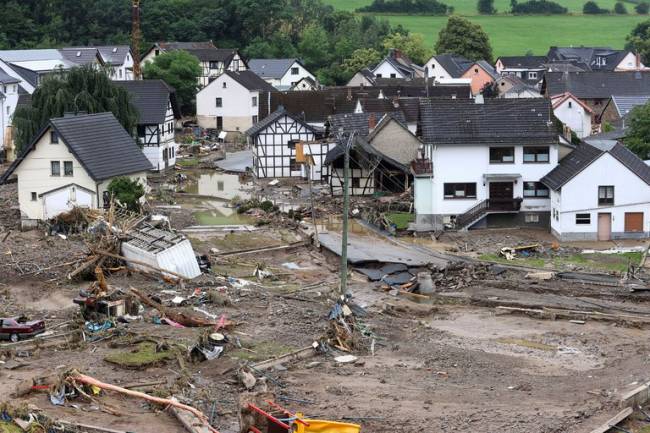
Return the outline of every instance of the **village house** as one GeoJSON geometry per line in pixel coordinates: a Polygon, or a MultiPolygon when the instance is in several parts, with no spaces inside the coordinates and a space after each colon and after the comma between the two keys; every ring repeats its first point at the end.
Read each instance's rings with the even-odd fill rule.
{"type": "Polygon", "coordinates": [[[619,128],[625,128],[631,112],[635,107],[641,106],[650,102],[650,94],[645,95],[627,96],[612,95],[602,112],[600,119],[602,124],[607,124],[619,128]]]}
{"type": "Polygon", "coordinates": [[[514,76],[520,79],[525,83],[532,86],[539,87],[544,74],[545,68],[544,64],[547,62],[546,56],[502,56],[497,59],[495,63],[495,69],[501,76],[514,76]]]}
{"type": "MultiPolygon", "coordinates": [[[[310,79],[312,82],[317,83],[316,77],[310,72],[306,68],[302,62],[296,58],[287,58],[285,59],[249,59],[248,64],[250,70],[269,83],[276,89],[281,91],[293,89],[302,79],[310,79]]],[[[302,81],[304,86],[301,90],[307,90],[308,86],[306,81],[302,81]]]]}
{"type": "Polygon", "coordinates": [[[462,100],[422,101],[420,111],[422,135],[421,139],[429,149],[430,159],[420,159],[414,163],[414,192],[417,230],[437,230],[449,227],[460,229],[499,226],[528,226],[549,227],[550,201],[548,188],[540,183],[540,179],[555,167],[558,161],[572,149],[559,138],[551,118],[550,101],[541,98],[519,99],[484,99],[480,96],[474,101],[462,100]]]}
{"type": "Polygon", "coordinates": [[[138,122],[136,130],[138,140],[141,144],[143,153],[150,162],[154,170],[159,171],[175,166],[178,145],[175,141],[175,123],[181,116],[176,97],[175,90],[168,85],[162,80],[130,80],[128,81],[115,81],[117,85],[127,90],[131,97],[131,101],[139,113],[138,122]]]}
{"type": "Polygon", "coordinates": [[[297,116],[289,113],[284,107],[280,106],[279,108],[246,131],[247,137],[253,153],[253,173],[256,178],[271,178],[294,177],[306,178],[308,174],[316,181],[327,180],[329,172],[323,170],[323,162],[328,152],[336,143],[323,139],[323,130],[308,124],[297,116]],[[306,162],[305,154],[311,155],[313,169],[308,169],[302,162],[306,162]]]}
{"type": "Polygon", "coordinates": [[[426,76],[438,80],[460,79],[464,73],[473,63],[473,62],[460,55],[452,54],[442,54],[433,56],[425,63],[424,67],[426,76]]]}
{"type": "Polygon", "coordinates": [[[19,84],[21,80],[5,73],[0,70],[0,162],[4,161],[8,156],[5,149],[10,148],[12,120],[19,98],[19,84]]]}
{"type": "Polygon", "coordinates": [[[358,87],[373,86],[375,82],[375,76],[372,71],[372,70],[366,67],[367,68],[363,68],[354,74],[352,78],[346,83],[346,87],[358,87]]]}
{"type": "Polygon", "coordinates": [[[537,98],[542,97],[537,88],[528,84],[523,80],[515,75],[503,75],[495,80],[494,86],[499,98],[505,98],[509,99],[520,98],[537,98]]]}
{"type": "Polygon", "coordinates": [[[252,70],[238,72],[226,71],[197,93],[196,100],[197,122],[202,128],[213,129],[233,133],[233,137],[238,136],[259,121],[260,104],[267,104],[261,98],[262,92],[275,90],[271,85],[257,75],[252,70]]]}
{"type": "Polygon", "coordinates": [[[237,49],[225,48],[218,48],[210,41],[206,42],[157,42],[142,55],[141,65],[144,67],[145,63],[149,62],[162,53],[175,50],[183,50],[195,56],[199,59],[202,71],[198,79],[198,83],[200,87],[205,87],[213,80],[227,70],[232,71],[244,71],[248,69],[247,63],[237,49]]]}
{"type": "Polygon", "coordinates": [[[551,101],[555,117],[562,122],[564,126],[574,133],[579,138],[583,138],[592,135],[594,119],[593,120],[594,113],[592,109],[569,92],[551,97],[551,101]]]}
{"type": "Polygon", "coordinates": [[[111,113],[74,115],[51,119],[25,148],[0,179],[1,184],[13,176],[17,176],[18,198],[23,227],[34,227],[39,220],[47,220],[75,206],[93,208],[103,207],[109,203],[107,188],[110,181],[117,177],[124,176],[138,180],[146,186],[146,173],[153,168],[134,140],[111,113]]]}
{"type": "Polygon", "coordinates": [[[476,95],[480,93],[488,86],[494,83],[499,76],[494,68],[486,61],[481,60],[472,64],[461,76],[461,78],[471,79],[471,89],[473,94],[476,95]]]}
{"type": "Polygon", "coordinates": [[[307,76],[302,78],[293,84],[289,90],[294,91],[310,91],[317,90],[321,89],[321,85],[317,80],[307,76]]]}
{"type": "Polygon", "coordinates": [[[617,50],[606,47],[558,47],[552,46],[549,50],[546,57],[549,63],[564,62],[573,62],[584,65],[591,71],[624,71],[641,70],[646,68],[635,53],[625,50],[617,50]]]}
{"type": "Polygon", "coordinates": [[[133,80],[133,59],[130,46],[126,45],[113,45],[111,46],[98,46],[96,47],[104,63],[110,70],[110,76],[112,80],[133,80]]]}
{"type": "Polygon", "coordinates": [[[417,65],[409,58],[398,49],[391,49],[388,55],[383,58],[372,70],[372,72],[376,78],[411,78],[424,77],[424,70],[421,66],[417,65]]]}
{"type": "Polygon", "coordinates": [[[605,106],[612,96],[635,96],[650,95],[650,71],[624,71],[620,72],[606,71],[598,71],[596,72],[546,72],[544,78],[542,86],[542,93],[548,98],[568,92],[582,101],[594,111],[595,118],[599,120],[605,106]]]}
{"type": "Polygon", "coordinates": [[[551,219],[550,224],[552,234],[562,241],[593,240],[605,241],[614,239],[644,238],[650,236],[650,167],[623,145],[615,140],[600,140],[594,146],[583,142],[540,181],[550,190],[551,219]]]}
{"type": "MultiPolygon", "coordinates": [[[[373,113],[340,114],[330,117],[330,130],[334,133],[342,132],[348,134],[355,133],[350,153],[350,174],[349,193],[356,196],[371,195],[378,191],[394,193],[402,193],[408,189],[413,181],[409,168],[410,164],[416,157],[423,143],[407,128],[403,121],[402,112],[386,113],[387,114],[373,113]]],[[[329,187],[333,195],[343,195],[345,141],[337,144],[327,155],[324,164],[330,167],[329,187]]]]}

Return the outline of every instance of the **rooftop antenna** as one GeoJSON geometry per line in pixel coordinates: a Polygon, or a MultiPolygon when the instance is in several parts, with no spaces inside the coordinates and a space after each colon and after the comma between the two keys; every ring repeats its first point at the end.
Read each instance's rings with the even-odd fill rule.
{"type": "Polygon", "coordinates": [[[140,4],[141,0],[132,0],[132,23],[131,46],[133,61],[133,71],[134,79],[137,80],[141,79],[140,52],[141,33],[140,24],[140,4]]]}

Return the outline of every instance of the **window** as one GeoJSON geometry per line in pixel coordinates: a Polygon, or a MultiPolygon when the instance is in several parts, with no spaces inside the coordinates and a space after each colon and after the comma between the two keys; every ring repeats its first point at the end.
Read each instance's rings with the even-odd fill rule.
{"type": "Polygon", "coordinates": [[[295,158],[290,158],[290,171],[299,171],[300,169],[300,165],[297,163],[295,158]]]}
{"type": "Polygon", "coordinates": [[[218,181],[217,183],[217,187],[218,191],[223,191],[224,189],[224,181],[218,181]]]}
{"type": "Polygon", "coordinates": [[[524,163],[549,163],[549,147],[524,147],[524,152],[523,159],[524,163]]]}
{"type": "Polygon", "coordinates": [[[572,101],[569,101],[568,104],[568,108],[572,108],[572,101]]]}
{"type": "Polygon", "coordinates": [[[537,79],[538,75],[536,71],[532,71],[528,72],[528,79],[537,79]]]}
{"type": "Polygon", "coordinates": [[[514,147],[492,147],[489,149],[490,157],[490,163],[514,163],[514,147]]]}
{"type": "Polygon", "coordinates": [[[64,176],[73,176],[73,165],[72,161],[64,161],[64,176]]]}
{"type": "Polygon", "coordinates": [[[297,67],[292,67],[291,70],[291,75],[298,75],[299,73],[299,68],[297,67]]]}
{"type": "Polygon", "coordinates": [[[223,118],[222,116],[218,116],[216,120],[216,127],[218,130],[222,130],[223,128],[223,118]]]}
{"type": "Polygon", "coordinates": [[[31,192],[31,201],[37,201],[37,193],[35,192],[31,192]]]}
{"type": "Polygon", "coordinates": [[[137,128],[137,133],[138,137],[144,137],[146,129],[144,125],[138,125],[137,128]]]}
{"type": "Polygon", "coordinates": [[[390,78],[396,78],[396,74],[395,73],[391,73],[390,76],[390,78]]]}
{"type": "Polygon", "coordinates": [[[444,183],[444,199],[457,199],[472,198],[476,198],[476,183],[444,183]]]}
{"type": "Polygon", "coordinates": [[[217,61],[210,61],[209,64],[209,69],[213,69],[215,70],[219,69],[219,62],[217,61]]]}
{"type": "Polygon", "coordinates": [[[158,49],[156,49],[155,52],[155,56],[158,56],[160,54],[160,50],[158,49]]]}
{"type": "Polygon", "coordinates": [[[253,115],[252,118],[252,123],[255,124],[258,122],[258,117],[257,115],[253,115]]]}
{"type": "Polygon", "coordinates": [[[540,182],[524,182],[523,194],[525,198],[548,198],[550,193],[548,188],[540,182]]]}
{"type": "Polygon", "coordinates": [[[590,225],[591,221],[591,214],[587,213],[579,213],[581,214],[576,214],[576,218],[575,221],[576,225],[590,225]]]}
{"type": "Polygon", "coordinates": [[[377,73],[379,74],[376,74],[376,78],[382,78],[382,74],[381,73],[377,73]]]}
{"type": "Polygon", "coordinates": [[[60,162],[58,161],[51,161],[51,176],[60,176],[60,162]]]}
{"type": "Polygon", "coordinates": [[[539,223],[539,214],[533,213],[535,214],[526,214],[524,218],[525,223],[539,223]]]}
{"type": "Polygon", "coordinates": [[[252,105],[253,107],[257,107],[258,103],[258,99],[257,96],[253,96],[252,99],[252,105]]]}
{"type": "Polygon", "coordinates": [[[122,70],[120,69],[118,69],[118,72],[119,78],[122,78],[122,70]]]}
{"type": "Polygon", "coordinates": [[[9,106],[7,106],[6,109],[6,114],[9,115],[10,113],[10,111],[11,107],[9,106]]]}
{"type": "Polygon", "coordinates": [[[614,205],[614,186],[598,186],[598,205],[614,205]]]}
{"type": "Polygon", "coordinates": [[[227,83],[225,82],[222,83],[222,88],[227,88],[227,83]]]}
{"type": "Polygon", "coordinates": [[[480,69],[476,68],[474,70],[475,74],[478,74],[479,70],[480,69]]]}
{"type": "Polygon", "coordinates": [[[50,131],[50,143],[54,144],[58,144],[59,143],[59,139],[58,134],[56,131],[50,131]]]}
{"type": "Polygon", "coordinates": [[[216,107],[222,107],[222,98],[218,97],[217,99],[216,97],[216,107]]]}
{"type": "Polygon", "coordinates": [[[356,177],[352,177],[354,178],[351,178],[351,187],[354,188],[360,188],[360,178],[356,177]]]}

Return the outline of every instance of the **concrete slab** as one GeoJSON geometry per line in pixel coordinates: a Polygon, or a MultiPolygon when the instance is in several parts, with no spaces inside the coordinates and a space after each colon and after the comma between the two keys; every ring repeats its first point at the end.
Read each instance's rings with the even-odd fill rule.
{"type": "Polygon", "coordinates": [[[252,168],[253,164],[253,156],[251,150],[246,150],[237,152],[227,153],[225,159],[215,162],[216,166],[226,171],[235,172],[246,172],[247,168],[252,168]]]}

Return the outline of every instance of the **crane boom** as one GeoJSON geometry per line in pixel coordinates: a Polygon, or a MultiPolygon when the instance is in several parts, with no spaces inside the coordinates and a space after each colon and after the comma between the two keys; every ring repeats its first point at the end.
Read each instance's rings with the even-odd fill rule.
{"type": "Polygon", "coordinates": [[[141,0],[132,0],[132,24],[131,43],[131,47],[133,62],[133,75],[135,80],[141,79],[140,52],[141,33],[140,26],[140,4],[141,0]]]}

